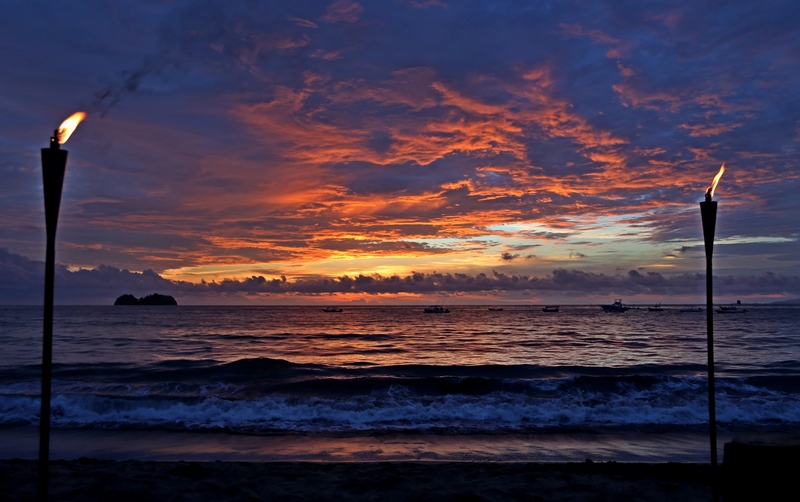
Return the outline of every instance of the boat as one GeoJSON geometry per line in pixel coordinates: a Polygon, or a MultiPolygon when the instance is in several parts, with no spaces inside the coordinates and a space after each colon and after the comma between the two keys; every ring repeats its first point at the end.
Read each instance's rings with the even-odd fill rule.
{"type": "Polygon", "coordinates": [[[698,312],[703,312],[703,308],[701,307],[687,307],[679,309],[679,312],[685,313],[698,312]]]}
{"type": "Polygon", "coordinates": [[[745,309],[740,309],[735,305],[730,305],[728,306],[718,306],[720,307],[715,310],[717,313],[744,313],[748,311],[745,309]]]}
{"type": "Polygon", "coordinates": [[[651,307],[648,307],[648,311],[655,311],[657,312],[664,311],[664,310],[660,303],[658,303],[651,307]]]}
{"type": "Polygon", "coordinates": [[[543,312],[559,312],[559,306],[544,306],[542,309],[543,312]]]}
{"type": "Polygon", "coordinates": [[[488,310],[491,311],[503,311],[504,309],[500,307],[489,307],[488,310]]]}
{"type": "Polygon", "coordinates": [[[424,309],[424,313],[450,313],[449,309],[446,308],[441,305],[431,305],[433,306],[425,307],[424,309]]]}
{"type": "Polygon", "coordinates": [[[622,304],[622,299],[616,299],[612,304],[600,305],[604,312],[616,312],[621,313],[626,311],[630,308],[622,304]]]}
{"type": "Polygon", "coordinates": [[[326,307],[322,310],[325,312],[343,312],[343,309],[339,307],[326,307]]]}

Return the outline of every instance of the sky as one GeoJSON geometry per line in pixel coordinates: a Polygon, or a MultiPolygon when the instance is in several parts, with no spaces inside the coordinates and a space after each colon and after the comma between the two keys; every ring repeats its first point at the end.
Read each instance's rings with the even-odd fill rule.
{"type": "Polygon", "coordinates": [[[800,156],[800,3],[793,1],[477,1],[427,0],[221,1],[53,2],[3,0],[0,26],[0,304],[42,304],[45,238],[40,152],[62,120],[78,110],[88,114],[64,147],[69,153],[56,241],[56,304],[110,305],[120,295],[172,294],[180,304],[592,304],[620,298],[627,303],[704,303],[705,262],[699,204],[721,164],[726,169],[713,197],[719,203],[713,259],[716,301],[768,302],[800,297],[800,156]]]}

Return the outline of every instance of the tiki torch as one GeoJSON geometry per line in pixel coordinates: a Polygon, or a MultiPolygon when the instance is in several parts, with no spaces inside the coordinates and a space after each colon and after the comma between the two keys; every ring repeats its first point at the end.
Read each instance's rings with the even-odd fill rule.
{"type": "Polygon", "coordinates": [[[52,347],[53,305],[55,249],[56,231],[68,152],[60,148],[61,144],[65,143],[80,122],[86,115],[82,112],[77,112],[65,120],[50,139],[50,147],[41,149],[46,226],[46,250],[42,366],[40,424],[38,499],[46,501],[48,488],[49,442],[51,407],[52,347]]]}
{"type": "Polygon", "coordinates": [[[717,467],[717,446],[716,435],[714,361],[713,346],[713,286],[712,265],[713,245],[715,230],[717,210],[717,202],[712,200],[715,189],[725,169],[723,164],[706,192],[704,201],[700,203],[705,248],[706,264],[706,291],[707,303],[706,307],[707,319],[707,355],[708,389],[709,423],[711,463],[713,472],[716,473],[717,467]]]}

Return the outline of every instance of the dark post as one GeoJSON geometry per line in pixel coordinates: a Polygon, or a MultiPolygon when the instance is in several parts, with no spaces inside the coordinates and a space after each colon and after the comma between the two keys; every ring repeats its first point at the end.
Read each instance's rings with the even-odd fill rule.
{"type": "Polygon", "coordinates": [[[58,141],[58,130],[50,141],[50,147],[41,150],[46,224],[46,253],[42,364],[40,432],[37,498],[43,501],[48,499],[49,455],[49,439],[50,433],[52,360],[54,272],[56,232],[68,151],[60,149],[58,141]]]}
{"type": "Polygon", "coordinates": [[[713,302],[713,287],[712,260],[717,210],[717,202],[711,200],[711,195],[706,193],[706,200],[700,203],[706,257],[707,335],[707,356],[709,419],[710,449],[712,470],[714,478],[714,500],[718,500],[716,479],[717,473],[717,451],[715,405],[715,392],[713,338],[713,317],[714,313],[713,302]]]}

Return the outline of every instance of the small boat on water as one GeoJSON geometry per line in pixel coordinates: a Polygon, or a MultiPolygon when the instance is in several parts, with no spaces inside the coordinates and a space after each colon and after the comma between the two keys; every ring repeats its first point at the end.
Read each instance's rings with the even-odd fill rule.
{"type": "Polygon", "coordinates": [[[446,308],[441,305],[432,305],[434,306],[425,307],[424,309],[424,313],[450,313],[449,309],[446,308]]]}
{"type": "Polygon", "coordinates": [[[600,305],[604,312],[610,312],[621,313],[627,311],[630,307],[624,306],[621,299],[616,299],[612,304],[600,305]]]}
{"type": "Polygon", "coordinates": [[[544,306],[542,309],[543,312],[559,312],[559,306],[544,306]]]}
{"type": "Polygon", "coordinates": [[[684,313],[698,312],[702,312],[704,311],[702,307],[687,307],[679,309],[679,312],[684,313]]]}
{"type": "Polygon", "coordinates": [[[664,310],[660,303],[658,303],[651,307],[648,307],[648,311],[653,311],[657,312],[664,311],[664,310]]]}
{"type": "Polygon", "coordinates": [[[735,305],[731,305],[727,306],[718,306],[720,307],[714,310],[718,313],[743,313],[747,312],[747,309],[740,309],[735,305]]]}
{"type": "Polygon", "coordinates": [[[498,307],[489,307],[488,310],[491,311],[502,311],[505,309],[498,307]]]}
{"type": "Polygon", "coordinates": [[[323,308],[323,311],[326,312],[343,312],[343,309],[339,307],[334,307],[330,306],[332,307],[327,307],[323,308]]]}

